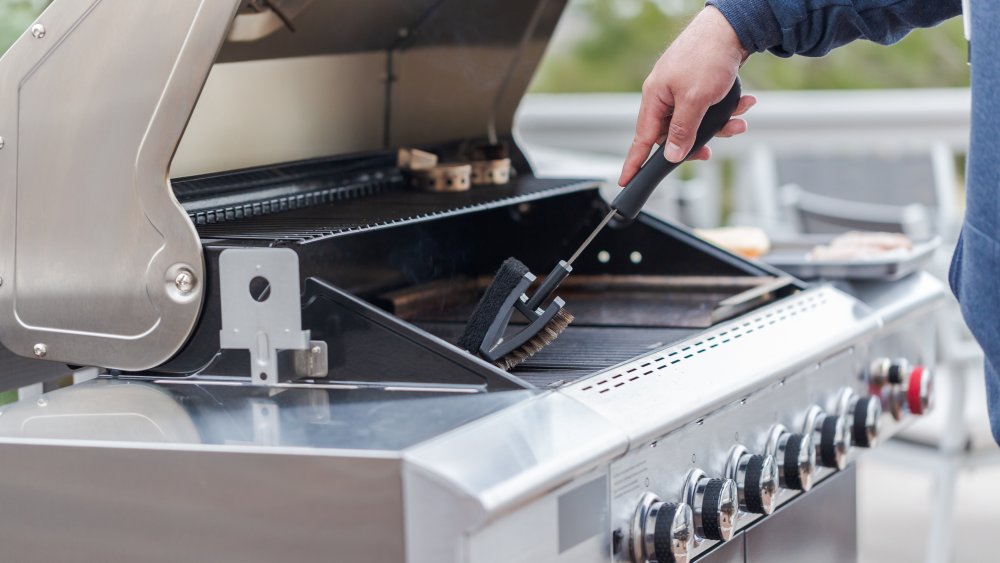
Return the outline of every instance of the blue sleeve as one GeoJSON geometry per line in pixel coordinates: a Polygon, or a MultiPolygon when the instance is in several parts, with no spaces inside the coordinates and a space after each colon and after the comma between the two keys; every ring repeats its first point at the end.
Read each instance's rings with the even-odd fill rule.
{"type": "Polygon", "coordinates": [[[865,39],[883,44],[890,44],[900,40],[913,28],[930,27],[961,13],[961,0],[707,0],[706,4],[717,7],[732,25],[744,48],[751,52],[769,50],[779,56],[787,57],[793,55],[822,56],[834,48],[857,39],[865,39]]]}

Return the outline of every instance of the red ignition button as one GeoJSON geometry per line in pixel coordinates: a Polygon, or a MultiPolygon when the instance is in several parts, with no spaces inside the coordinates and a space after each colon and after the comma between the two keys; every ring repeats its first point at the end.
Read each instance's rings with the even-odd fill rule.
{"type": "Polygon", "coordinates": [[[922,365],[917,365],[912,370],[908,381],[907,392],[907,406],[911,413],[915,415],[920,415],[924,414],[929,410],[933,388],[933,379],[929,369],[922,365]]]}

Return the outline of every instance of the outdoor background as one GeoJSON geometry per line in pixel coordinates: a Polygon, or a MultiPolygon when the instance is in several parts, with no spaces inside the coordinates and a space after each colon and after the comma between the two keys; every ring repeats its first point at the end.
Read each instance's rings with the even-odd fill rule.
{"type": "MultiPolygon", "coordinates": [[[[638,91],[649,70],[670,41],[703,4],[702,0],[571,0],[570,7],[533,86],[538,92],[621,92],[638,91]]],[[[824,58],[797,57],[787,60],[768,54],[752,56],[740,74],[749,89],[857,89],[919,87],[950,87],[967,86],[969,73],[965,63],[966,46],[961,19],[956,18],[936,28],[915,31],[890,50],[869,42],[859,42],[840,48],[824,58]]]]}
{"type": "MultiPolygon", "coordinates": [[[[649,69],[666,46],[704,2],[697,0],[571,0],[569,9],[532,88],[536,92],[621,92],[638,91],[649,69]]],[[[748,89],[832,89],[967,86],[969,73],[964,61],[966,53],[961,21],[955,19],[935,29],[915,31],[891,50],[866,42],[854,43],[820,59],[794,58],[786,61],[768,54],[753,56],[741,73],[748,89]]],[[[0,51],[4,51],[28,26],[50,0],[0,0],[0,51]]]]}

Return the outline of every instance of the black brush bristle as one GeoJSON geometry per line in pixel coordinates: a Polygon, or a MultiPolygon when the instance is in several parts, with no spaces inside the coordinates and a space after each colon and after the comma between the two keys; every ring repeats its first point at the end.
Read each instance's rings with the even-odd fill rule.
{"type": "Polygon", "coordinates": [[[516,258],[511,257],[504,261],[497,273],[473,312],[461,337],[458,341],[458,346],[470,352],[477,354],[493,321],[500,312],[506,299],[530,269],[516,258]]]}
{"type": "Polygon", "coordinates": [[[541,331],[521,346],[494,363],[498,368],[508,371],[527,360],[546,346],[552,343],[568,326],[574,320],[574,316],[562,308],[541,331]]]}

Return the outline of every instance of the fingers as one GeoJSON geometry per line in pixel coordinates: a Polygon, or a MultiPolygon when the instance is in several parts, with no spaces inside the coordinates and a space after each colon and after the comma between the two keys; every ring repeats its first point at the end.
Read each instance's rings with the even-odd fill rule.
{"type": "Polygon", "coordinates": [[[741,97],[736,109],[733,114],[734,118],[729,121],[716,135],[716,137],[727,138],[744,133],[748,130],[748,125],[746,120],[737,118],[737,116],[743,115],[757,103],[756,97],[752,95],[746,95],[741,97]]]}
{"type": "Polygon", "coordinates": [[[653,145],[662,135],[663,119],[670,111],[670,105],[654,92],[643,93],[643,95],[636,127],[636,134],[629,149],[618,184],[625,187],[648,157],[653,145]]]}
{"type": "Polygon", "coordinates": [[[741,97],[736,109],[733,114],[734,117],[743,115],[757,103],[757,98],[752,95],[745,95],[741,97]]]}
{"type": "Polygon", "coordinates": [[[690,155],[686,160],[691,161],[698,160],[705,161],[710,159],[712,155],[712,151],[710,147],[706,145],[701,148],[690,155]]]}
{"type": "Polygon", "coordinates": [[[738,118],[734,118],[729,121],[726,124],[716,135],[716,137],[725,138],[733,137],[733,136],[747,132],[748,126],[746,120],[738,118]]]}
{"type": "Polygon", "coordinates": [[[689,101],[683,104],[678,103],[674,109],[668,129],[668,137],[664,153],[667,160],[671,162],[680,162],[686,158],[694,143],[698,128],[709,106],[708,102],[689,101]]]}

